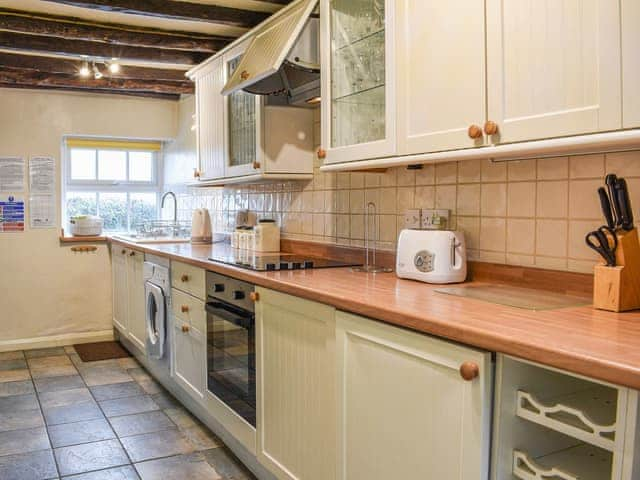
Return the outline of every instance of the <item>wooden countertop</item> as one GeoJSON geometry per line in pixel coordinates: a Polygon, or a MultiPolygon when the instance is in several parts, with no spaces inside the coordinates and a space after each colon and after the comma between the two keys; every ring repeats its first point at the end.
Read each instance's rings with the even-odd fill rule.
{"type": "Polygon", "coordinates": [[[440,286],[399,279],[393,273],[372,275],[352,272],[349,268],[320,269],[305,271],[255,272],[207,260],[214,251],[220,252],[230,247],[224,245],[194,246],[187,244],[135,244],[112,238],[112,242],[235,277],[265,287],[334,306],[340,309],[396,325],[491,351],[504,353],[624,386],[640,389],[640,311],[618,314],[596,310],[588,306],[542,311],[533,311],[488,303],[477,300],[441,294],[433,291],[440,286]]]}

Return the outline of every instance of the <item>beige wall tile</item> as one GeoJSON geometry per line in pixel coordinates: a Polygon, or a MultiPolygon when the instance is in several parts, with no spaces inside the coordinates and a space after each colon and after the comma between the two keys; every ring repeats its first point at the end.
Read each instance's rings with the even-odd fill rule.
{"type": "Polygon", "coordinates": [[[510,265],[521,266],[533,266],[535,263],[535,257],[531,255],[523,255],[510,253],[506,253],[506,263],[510,265]]]}
{"type": "Polygon", "coordinates": [[[567,270],[567,258],[548,257],[540,256],[535,256],[535,266],[539,268],[554,270],[567,270]]]}
{"type": "Polygon", "coordinates": [[[381,188],[379,192],[379,200],[380,202],[378,207],[379,213],[384,214],[396,214],[397,208],[397,188],[381,188]]]}
{"type": "Polygon", "coordinates": [[[577,221],[571,220],[569,224],[568,257],[573,259],[586,260],[591,260],[593,263],[601,257],[593,250],[588,247],[585,242],[585,238],[588,233],[595,230],[601,226],[602,222],[585,220],[587,221],[577,221]]]}
{"type": "Polygon", "coordinates": [[[415,188],[415,193],[414,204],[415,208],[428,209],[433,209],[435,206],[435,187],[431,186],[419,186],[415,188]]]}
{"type": "Polygon", "coordinates": [[[456,208],[456,192],[457,188],[456,185],[444,185],[436,187],[436,202],[435,207],[439,209],[449,209],[455,212],[456,208]]]}
{"type": "Polygon", "coordinates": [[[397,192],[397,211],[394,213],[400,214],[404,214],[405,211],[409,209],[414,208],[414,199],[415,187],[398,187],[397,192]]]}
{"type": "Polygon", "coordinates": [[[503,252],[497,252],[481,250],[479,253],[479,260],[483,262],[496,263],[502,264],[506,263],[506,254],[503,252]]]}
{"type": "Polygon", "coordinates": [[[479,249],[480,245],[480,217],[473,217],[457,216],[457,229],[464,233],[467,249],[479,249]]]}
{"type": "Polygon", "coordinates": [[[508,162],[508,181],[521,181],[536,180],[536,159],[528,160],[516,161],[508,162]]]}
{"type": "Polygon", "coordinates": [[[568,178],[568,157],[556,157],[554,158],[539,159],[537,162],[537,176],[538,180],[551,180],[564,179],[568,178]]]}
{"type": "Polygon", "coordinates": [[[640,176],[640,151],[635,151],[631,152],[627,152],[607,154],[606,157],[606,171],[609,173],[614,173],[619,176],[640,176]]]}
{"type": "Polygon", "coordinates": [[[483,160],[481,163],[481,180],[484,182],[498,182],[507,180],[507,162],[493,162],[490,160],[483,160]]]}
{"type": "Polygon", "coordinates": [[[421,170],[415,170],[415,182],[417,186],[424,185],[435,185],[435,167],[432,163],[427,165],[423,165],[421,170]]]}
{"type": "Polygon", "coordinates": [[[481,191],[481,216],[506,216],[507,208],[507,183],[490,183],[488,184],[482,184],[481,191]]]}
{"type": "Polygon", "coordinates": [[[538,182],[537,187],[537,207],[536,214],[538,218],[566,218],[568,214],[568,181],[556,181],[554,182],[538,182]]]}
{"type": "Polygon", "coordinates": [[[397,184],[397,173],[400,168],[390,168],[385,172],[380,174],[380,186],[385,187],[395,187],[397,184]]]}
{"type": "Polygon", "coordinates": [[[325,224],[324,228],[325,232],[324,231],[325,236],[332,237],[336,236],[337,219],[335,214],[326,214],[325,217],[325,224]]]}
{"type": "Polygon", "coordinates": [[[366,210],[367,205],[371,202],[375,204],[377,209],[378,213],[380,213],[380,189],[376,188],[366,189],[365,192],[364,206],[366,210]]]}
{"type": "Polygon", "coordinates": [[[336,175],[336,185],[338,189],[349,189],[350,187],[350,173],[346,172],[337,172],[336,175]]]}
{"type": "Polygon", "coordinates": [[[399,167],[397,170],[397,186],[415,186],[415,170],[410,170],[405,167],[399,167]]]}
{"type": "Polygon", "coordinates": [[[457,191],[457,204],[456,215],[480,215],[480,198],[481,184],[470,184],[468,185],[459,185],[457,191]]]}
{"type": "Polygon", "coordinates": [[[567,266],[568,271],[579,273],[593,274],[594,270],[594,266],[595,266],[597,262],[581,260],[577,260],[569,259],[567,266]]]}
{"type": "Polygon", "coordinates": [[[603,217],[602,211],[597,190],[602,184],[602,180],[572,180],[569,185],[569,217],[575,219],[598,219],[603,217]]]}
{"type": "Polygon", "coordinates": [[[394,243],[397,239],[396,231],[397,227],[396,216],[394,215],[380,215],[379,220],[379,240],[382,242],[394,243]]]}
{"type": "Polygon", "coordinates": [[[337,214],[336,217],[336,233],[338,237],[343,238],[348,238],[350,234],[350,215],[346,214],[337,214]]]}
{"type": "Polygon", "coordinates": [[[497,251],[504,252],[506,244],[506,220],[502,218],[481,218],[480,231],[480,249],[487,251],[497,251]]]}
{"type": "Polygon", "coordinates": [[[352,172],[350,175],[350,188],[353,189],[360,189],[364,188],[365,184],[364,176],[365,174],[361,172],[352,172]]]}
{"type": "Polygon", "coordinates": [[[319,213],[313,213],[313,235],[324,236],[325,228],[325,214],[319,213]]]}
{"type": "Polygon", "coordinates": [[[365,224],[364,219],[364,215],[360,215],[350,214],[350,238],[353,239],[360,239],[358,240],[364,239],[364,226],[365,224]]]}
{"type": "Polygon", "coordinates": [[[631,202],[631,206],[634,214],[634,220],[637,226],[639,224],[640,220],[640,178],[626,178],[630,198],[631,202]]]}
{"type": "Polygon", "coordinates": [[[536,182],[516,182],[508,184],[507,205],[507,213],[509,217],[535,217],[536,211],[536,182]]]}
{"type": "Polygon", "coordinates": [[[336,213],[348,213],[350,206],[350,190],[336,190],[336,213]]]}
{"type": "Polygon", "coordinates": [[[436,184],[455,184],[457,180],[457,162],[449,162],[445,163],[440,163],[435,165],[435,180],[436,184]]]}
{"type": "Polygon", "coordinates": [[[535,254],[536,223],[534,219],[507,219],[507,252],[514,253],[531,255],[535,254]]]}
{"type": "Polygon", "coordinates": [[[302,213],[301,216],[301,233],[311,235],[313,232],[313,214],[311,213],[302,213]]]}
{"type": "Polygon", "coordinates": [[[460,161],[458,164],[458,183],[473,183],[480,182],[481,178],[481,162],[477,160],[470,160],[468,161],[460,161]]]}
{"type": "Polygon", "coordinates": [[[315,191],[317,192],[313,192],[313,212],[316,213],[323,213],[325,210],[325,192],[323,191],[315,191]]]}
{"type": "Polygon", "coordinates": [[[365,179],[365,187],[368,188],[379,187],[381,183],[381,174],[379,173],[364,173],[365,179]]]}
{"type": "Polygon", "coordinates": [[[569,175],[571,179],[586,178],[597,178],[603,180],[605,173],[605,160],[603,154],[597,154],[593,155],[586,155],[570,157],[569,160],[569,175]]]}
{"type": "Polygon", "coordinates": [[[350,190],[350,213],[355,214],[360,214],[364,213],[364,190],[350,190]]]}
{"type": "Polygon", "coordinates": [[[536,227],[536,255],[554,257],[562,257],[566,258],[567,254],[568,230],[568,222],[565,220],[538,220],[536,227]]]}

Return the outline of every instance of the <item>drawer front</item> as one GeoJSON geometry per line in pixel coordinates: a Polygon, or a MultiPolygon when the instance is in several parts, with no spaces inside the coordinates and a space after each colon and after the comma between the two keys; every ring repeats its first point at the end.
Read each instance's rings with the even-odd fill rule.
{"type": "Polygon", "coordinates": [[[174,288],[172,291],[172,310],[174,315],[179,322],[191,324],[189,325],[203,334],[206,330],[206,314],[204,302],[188,294],[174,288]]]}
{"type": "Polygon", "coordinates": [[[172,262],[171,268],[172,286],[177,289],[190,294],[202,300],[206,299],[205,280],[205,273],[204,269],[177,262],[172,262]]]}

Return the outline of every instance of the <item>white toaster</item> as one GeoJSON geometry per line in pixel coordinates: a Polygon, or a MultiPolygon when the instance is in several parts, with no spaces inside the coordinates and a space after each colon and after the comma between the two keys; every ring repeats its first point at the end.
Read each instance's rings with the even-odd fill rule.
{"type": "Polygon", "coordinates": [[[467,266],[465,241],[463,232],[440,230],[424,230],[404,229],[399,236],[397,249],[396,272],[398,277],[438,284],[463,282],[467,274],[467,266]]]}

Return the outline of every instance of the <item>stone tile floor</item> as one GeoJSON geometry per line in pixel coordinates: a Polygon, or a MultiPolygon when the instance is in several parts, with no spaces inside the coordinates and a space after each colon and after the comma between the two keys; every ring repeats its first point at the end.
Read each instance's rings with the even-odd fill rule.
{"type": "Polygon", "coordinates": [[[207,427],[192,416],[132,358],[84,363],[70,346],[45,349],[0,353],[0,480],[36,480],[59,479],[90,480],[249,480],[255,478],[207,427]]]}

